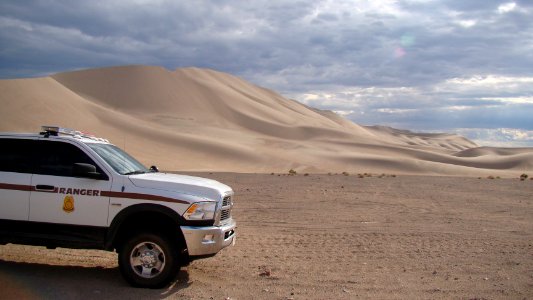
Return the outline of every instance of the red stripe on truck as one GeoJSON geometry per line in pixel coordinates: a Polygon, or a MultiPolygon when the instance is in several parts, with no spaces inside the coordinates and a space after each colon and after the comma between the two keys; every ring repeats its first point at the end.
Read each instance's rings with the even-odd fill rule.
{"type": "Polygon", "coordinates": [[[35,189],[32,186],[28,185],[9,184],[4,183],[0,183],[0,189],[12,190],[25,191],[31,191],[35,189]]]}
{"type": "MultiPolygon", "coordinates": [[[[138,193],[129,193],[123,192],[105,191],[91,190],[91,194],[87,194],[90,196],[98,196],[98,192],[100,192],[100,196],[106,197],[119,198],[154,201],[161,202],[179,203],[184,204],[189,204],[190,202],[173,198],[155,195],[138,193]]],[[[0,183],[0,189],[26,191],[46,192],[53,193],[65,193],[69,191],[64,188],[56,188],[50,191],[36,191],[35,186],[27,185],[10,184],[4,183],[0,183]]],[[[79,195],[80,194],[84,195],[80,191],[79,195]]],[[[74,192],[74,189],[71,190],[74,192]]]]}
{"type": "Polygon", "coordinates": [[[133,199],[146,200],[164,202],[180,203],[185,204],[189,204],[189,202],[182,200],[166,197],[155,195],[136,193],[119,192],[109,191],[101,191],[101,195],[103,196],[107,196],[115,198],[124,198],[133,199]]]}

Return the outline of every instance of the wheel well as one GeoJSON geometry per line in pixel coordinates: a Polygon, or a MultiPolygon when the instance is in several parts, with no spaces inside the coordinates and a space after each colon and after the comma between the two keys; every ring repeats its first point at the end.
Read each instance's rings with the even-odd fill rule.
{"type": "Polygon", "coordinates": [[[175,241],[178,248],[181,251],[186,248],[185,240],[178,223],[176,219],[172,218],[169,214],[161,211],[148,211],[144,209],[137,209],[120,217],[116,224],[112,224],[108,245],[110,249],[115,248],[118,252],[126,240],[132,236],[140,232],[145,232],[159,234],[166,236],[172,241],[175,241]]]}

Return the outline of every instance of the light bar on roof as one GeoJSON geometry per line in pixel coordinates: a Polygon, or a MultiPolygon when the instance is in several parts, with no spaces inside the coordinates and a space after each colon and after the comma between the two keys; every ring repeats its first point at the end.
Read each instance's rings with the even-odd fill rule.
{"type": "Polygon", "coordinates": [[[99,138],[93,135],[84,133],[80,131],[72,130],[74,129],[63,128],[56,126],[41,126],[42,134],[47,134],[55,136],[58,136],[59,134],[73,136],[71,137],[78,138],[85,138],[107,143],[109,143],[108,139],[99,138]]]}
{"type": "Polygon", "coordinates": [[[60,127],[56,126],[41,126],[41,131],[44,132],[54,133],[58,133],[60,129],[60,127]]]}

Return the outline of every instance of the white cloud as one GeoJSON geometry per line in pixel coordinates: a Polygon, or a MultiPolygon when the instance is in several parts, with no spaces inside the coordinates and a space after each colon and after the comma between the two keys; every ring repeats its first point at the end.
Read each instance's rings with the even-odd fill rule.
{"type": "Polygon", "coordinates": [[[533,104],[533,96],[529,96],[509,97],[503,97],[499,96],[501,97],[481,97],[480,100],[491,101],[497,101],[505,103],[516,104],[533,104]]]}
{"type": "Polygon", "coordinates": [[[333,112],[335,112],[335,113],[344,117],[354,113],[355,111],[352,110],[344,111],[337,110],[333,112]]]}
{"type": "Polygon", "coordinates": [[[441,109],[451,111],[449,112],[457,111],[461,111],[474,109],[473,108],[472,106],[458,105],[453,105],[451,106],[446,106],[441,108],[441,109]]]}
{"type": "Polygon", "coordinates": [[[418,109],[403,109],[385,108],[380,108],[375,110],[380,113],[391,114],[404,114],[418,111],[418,109]]]}
{"type": "Polygon", "coordinates": [[[461,84],[475,86],[487,86],[497,84],[495,85],[512,84],[518,84],[525,83],[529,84],[533,83],[533,77],[519,77],[505,76],[489,74],[490,75],[477,75],[466,78],[454,78],[446,80],[447,83],[456,84],[461,84]]]}
{"type": "Polygon", "coordinates": [[[455,78],[449,79],[435,86],[435,91],[439,93],[455,94],[463,98],[469,98],[474,100],[491,101],[495,101],[512,104],[521,104],[528,103],[533,104],[533,97],[531,94],[531,89],[533,85],[533,77],[523,76],[524,77],[514,76],[502,76],[489,74],[484,76],[478,75],[464,78],[455,78]]]}
{"type": "Polygon", "coordinates": [[[477,144],[481,146],[510,147],[533,147],[533,130],[524,130],[509,128],[490,129],[482,128],[459,128],[450,130],[458,134],[466,137],[472,140],[477,144]]]}
{"type": "Polygon", "coordinates": [[[459,20],[455,22],[462,27],[467,28],[468,28],[472,27],[476,25],[478,21],[476,20],[459,20]]]}
{"type": "Polygon", "coordinates": [[[502,14],[511,12],[511,11],[515,10],[516,6],[516,3],[514,2],[508,2],[510,3],[506,3],[499,5],[497,9],[498,13],[502,14]]]}

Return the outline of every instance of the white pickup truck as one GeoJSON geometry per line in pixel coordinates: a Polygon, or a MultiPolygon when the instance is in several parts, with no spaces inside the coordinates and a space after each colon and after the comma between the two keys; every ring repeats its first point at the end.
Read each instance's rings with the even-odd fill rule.
{"type": "Polygon", "coordinates": [[[231,188],[214,180],[159,172],[156,167],[147,168],[123,151],[106,140],[57,127],[44,126],[39,134],[0,133],[0,244],[12,243],[43,246],[88,249],[99,249],[118,252],[119,267],[124,278],[133,286],[153,288],[162,287],[171,281],[180,267],[195,259],[212,256],[227,246],[234,244],[236,236],[235,229],[236,224],[231,215],[233,204],[233,192],[231,188]]]}

